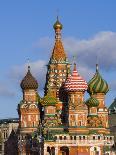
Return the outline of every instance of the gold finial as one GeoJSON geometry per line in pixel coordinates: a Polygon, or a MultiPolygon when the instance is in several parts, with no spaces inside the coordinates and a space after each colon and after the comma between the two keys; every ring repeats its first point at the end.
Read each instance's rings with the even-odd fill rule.
{"type": "Polygon", "coordinates": [[[57,19],[54,25],[53,26],[55,30],[60,29],[60,31],[63,27],[59,20],[59,18],[57,14],[57,19]]]}

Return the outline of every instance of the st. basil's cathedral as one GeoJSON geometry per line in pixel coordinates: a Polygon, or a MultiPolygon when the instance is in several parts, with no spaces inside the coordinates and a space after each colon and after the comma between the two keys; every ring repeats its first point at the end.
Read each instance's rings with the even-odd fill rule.
{"type": "Polygon", "coordinates": [[[42,99],[38,93],[38,83],[42,82],[44,81],[37,81],[31,73],[31,68],[32,67],[28,66],[27,72],[20,85],[23,93],[22,99],[18,107],[19,120],[18,135],[19,139],[18,148],[18,154],[28,155],[33,154],[34,150],[39,150],[38,154],[43,155],[104,155],[106,150],[107,154],[111,155],[110,149],[114,142],[114,137],[110,133],[108,119],[108,110],[105,104],[105,97],[109,89],[107,82],[103,79],[99,71],[98,63],[96,64],[95,73],[91,80],[87,83],[79,73],[75,62],[73,65],[73,69],[71,72],[71,65],[68,59],[65,51],[63,45],[61,37],[61,31],[63,27],[58,18],[54,25],[55,35],[55,42],[52,53],[47,66],[46,80],[44,90],[44,96],[42,99]],[[90,98],[85,101],[84,96],[86,91],[90,94],[90,98]],[[25,137],[28,135],[30,143],[26,143],[25,137]],[[38,140],[38,143],[32,143],[33,139],[38,140]]]}

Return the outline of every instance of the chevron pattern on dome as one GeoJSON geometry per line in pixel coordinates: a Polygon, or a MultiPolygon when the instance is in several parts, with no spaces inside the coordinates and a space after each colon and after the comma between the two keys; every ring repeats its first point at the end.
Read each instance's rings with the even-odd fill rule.
{"type": "Polygon", "coordinates": [[[80,75],[79,75],[76,69],[76,64],[74,64],[74,68],[71,76],[68,78],[67,79],[65,83],[65,87],[64,85],[66,91],[82,91],[82,92],[87,90],[87,86],[88,88],[87,83],[80,75]]]}
{"type": "Polygon", "coordinates": [[[37,89],[38,88],[38,84],[37,81],[33,76],[30,71],[30,66],[28,66],[28,71],[26,75],[21,82],[20,85],[23,90],[30,89],[37,89]]]}
{"type": "Polygon", "coordinates": [[[101,76],[97,68],[96,71],[96,72],[94,76],[88,83],[88,90],[87,90],[89,94],[102,93],[106,94],[109,90],[108,84],[107,83],[101,76]]]}

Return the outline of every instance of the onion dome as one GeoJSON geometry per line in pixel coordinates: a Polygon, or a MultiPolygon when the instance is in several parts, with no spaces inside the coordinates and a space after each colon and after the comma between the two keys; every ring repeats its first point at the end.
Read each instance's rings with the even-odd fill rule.
{"type": "Polygon", "coordinates": [[[102,93],[106,94],[109,90],[108,84],[107,83],[101,76],[98,70],[98,64],[96,64],[96,72],[94,76],[88,83],[88,90],[87,90],[89,94],[102,93]]]}
{"type": "Polygon", "coordinates": [[[43,97],[45,98],[42,99],[42,105],[47,105],[45,106],[54,105],[57,103],[57,99],[56,98],[52,96],[50,91],[48,91],[47,95],[43,97]]]}
{"type": "Polygon", "coordinates": [[[79,91],[83,92],[87,90],[87,84],[85,80],[79,75],[76,69],[76,64],[74,64],[74,68],[71,76],[68,77],[65,83],[65,87],[64,85],[66,91],[79,91]]]}
{"type": "Polygon", "coordinates": [[[61,23],[60,24],[59,20],[57,15],[57,20],[54,24],[53,27],[55,30],[58,29],[62,29],[63,27],[61,23]]]}
{"type": "Polygon", "coordinates": [[[36,80],[32,75],[30,71],[30,66],[28,66],[28,71],[26,75],[21,82],[21,84],[20,85],[23,90],[30,89],[37,89],[38,88],[38,84],[36,80]]]}
{"type": "Polygon", "coordinates": [[[94,97],[90,97],[85,103],[88,107],[97,107],[99,105],[99,101],[95,98],[94,97]]]}

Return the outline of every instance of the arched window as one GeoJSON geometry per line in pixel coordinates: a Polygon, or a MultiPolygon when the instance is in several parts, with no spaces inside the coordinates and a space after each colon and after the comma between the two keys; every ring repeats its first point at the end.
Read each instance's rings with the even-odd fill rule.
{"type": "Polygon", "coordinates": [[[70,139],[73,140],[73,138],[74,137],[70,136],[70,139]]]}
{"type": "Polygon", "coordinates": [[[62,136],[59,136],[59,139],[62,140],[62,136]]]}
{"type": "Polygon", "coordinates": [[[66,136],[64,136],[64,140],[66,140],[66,136]]]}

